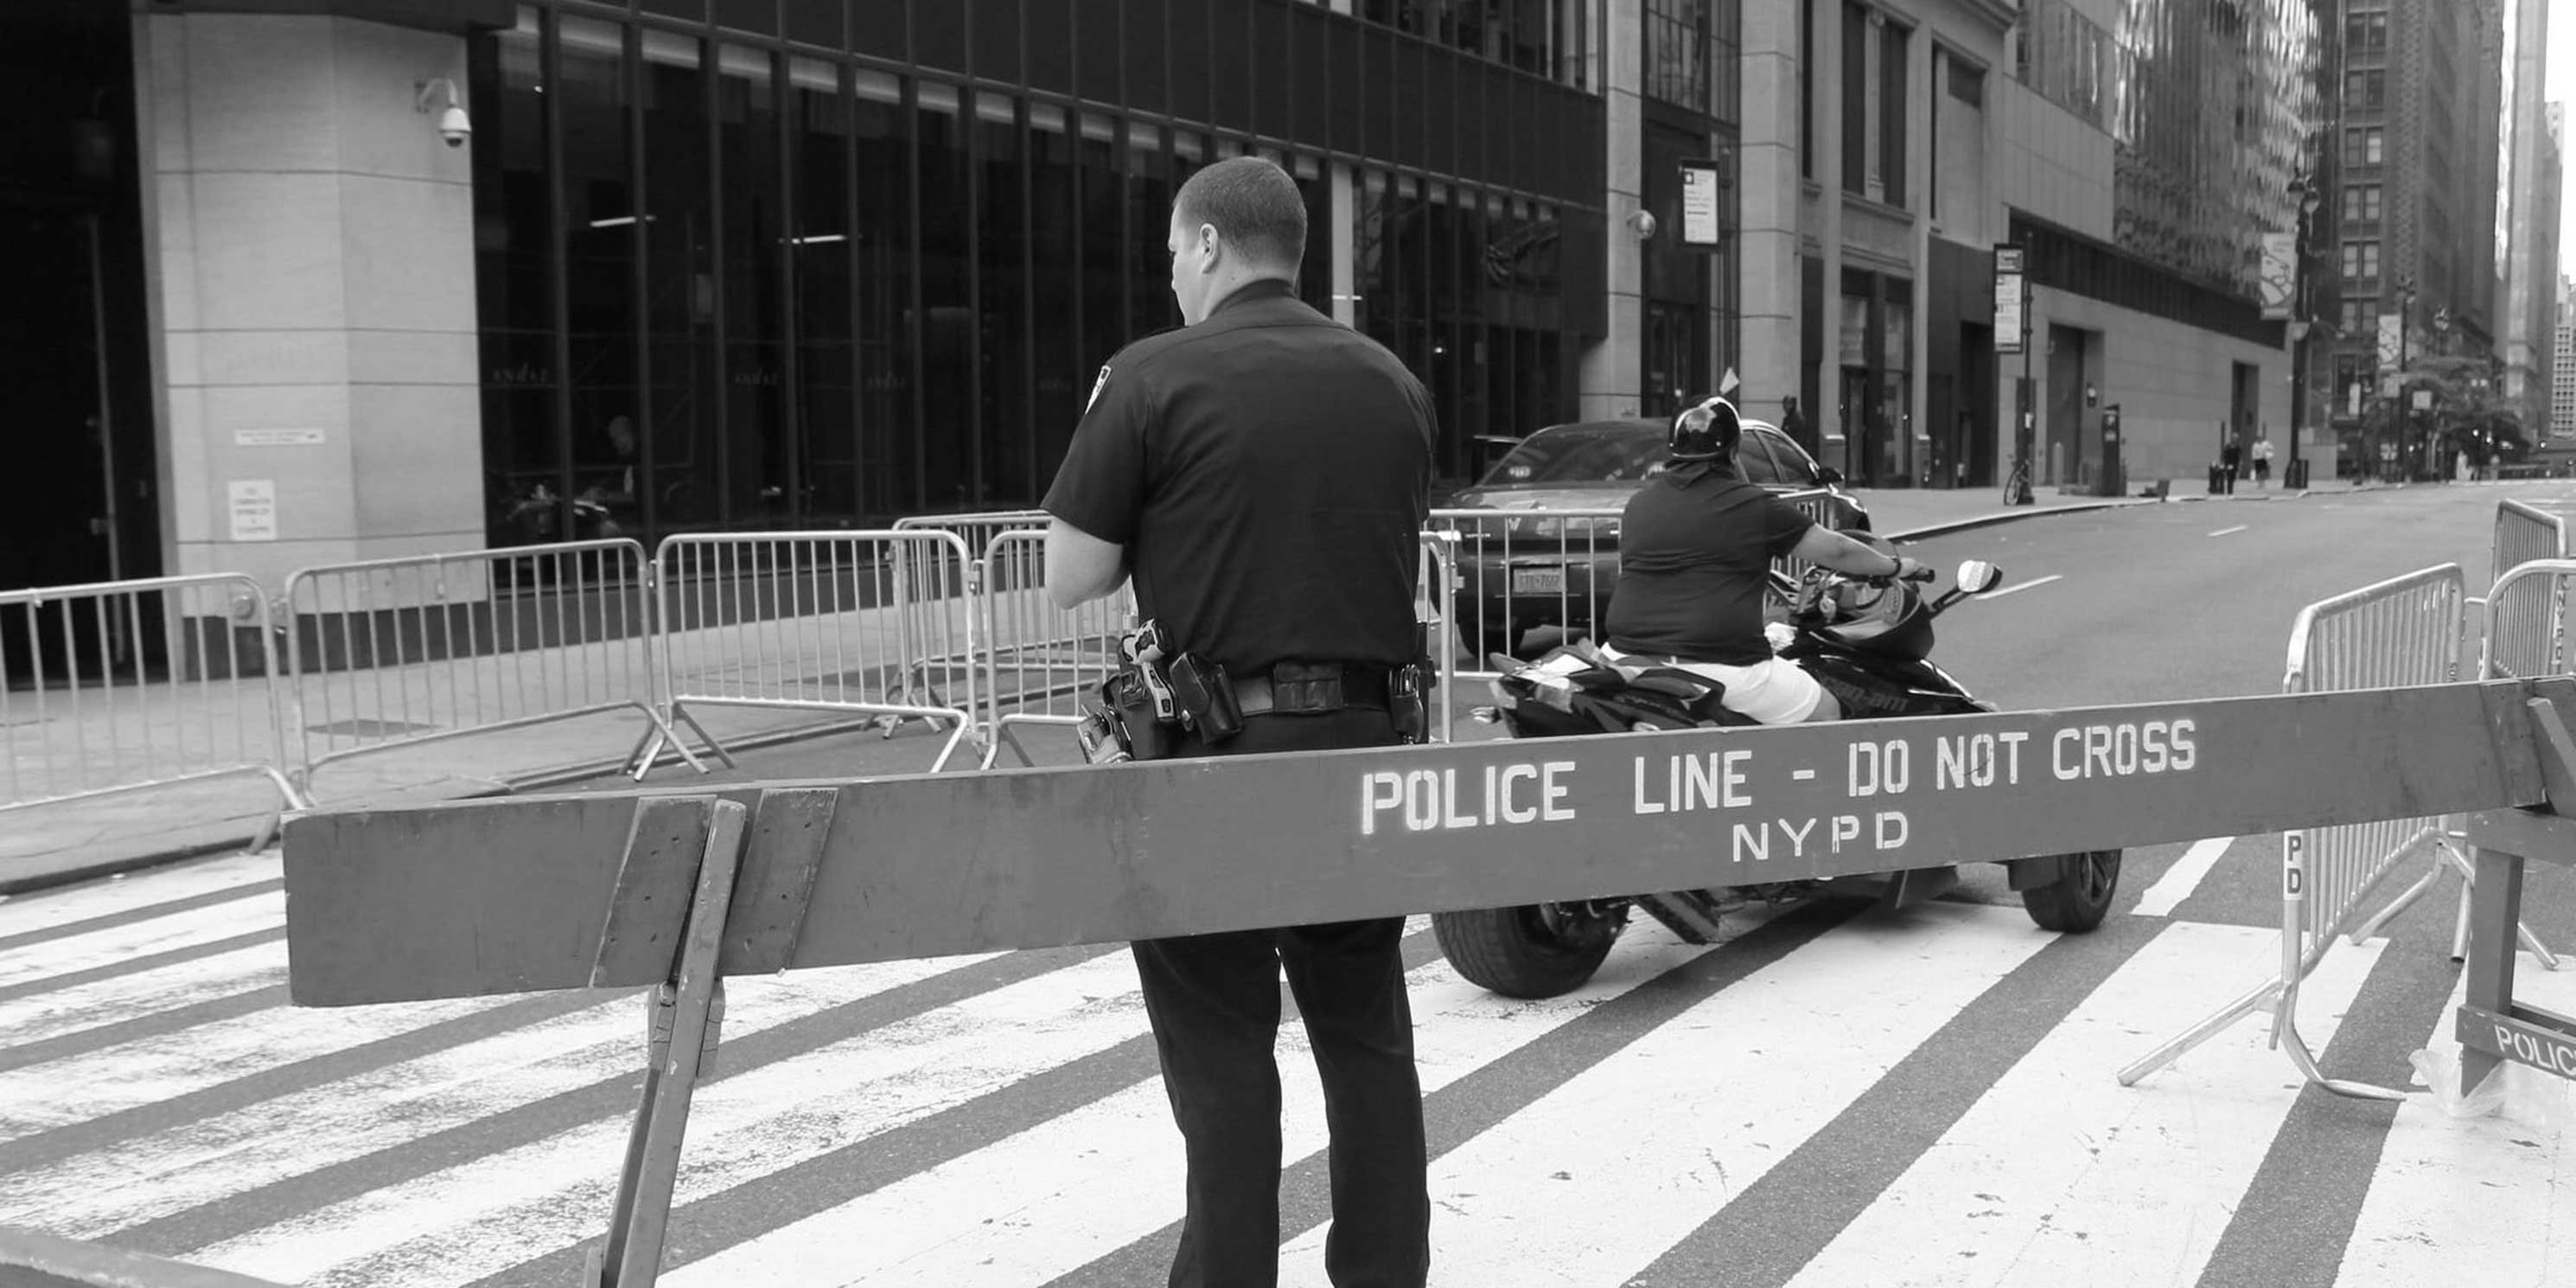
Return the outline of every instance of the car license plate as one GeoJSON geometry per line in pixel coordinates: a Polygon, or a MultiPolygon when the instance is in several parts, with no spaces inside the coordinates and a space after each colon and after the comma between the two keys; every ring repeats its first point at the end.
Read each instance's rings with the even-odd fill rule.
{"type": "Polygon", "coordinates": [[[1511,586],[1513,594],[1562,594],[1565,587],[1565,568],[1561,565],[1530,567],[1516,567],[1511,570],[1511,586]]]}

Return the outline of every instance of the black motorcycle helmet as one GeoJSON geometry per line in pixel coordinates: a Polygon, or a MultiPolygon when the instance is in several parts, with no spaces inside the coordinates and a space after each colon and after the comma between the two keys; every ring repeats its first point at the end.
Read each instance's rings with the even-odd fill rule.
{"type": "Polygon", "coordinates": [[[1676,463],[1693,462],[1727,462],[1732,460],[1743,432],[1741,419],[1735,406],[1723,397],[1712,396],[1676,416],[1668,431],[1667,441],[1670,458],[1676,463]]]}

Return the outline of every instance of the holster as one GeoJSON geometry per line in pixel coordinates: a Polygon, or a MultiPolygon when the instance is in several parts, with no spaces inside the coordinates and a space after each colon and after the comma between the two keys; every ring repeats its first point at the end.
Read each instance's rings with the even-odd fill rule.
{"type": "Polygon", "coordinates": [[[1150,760],[1169,757],[1178,740],[1179,726],[1157,719],[1153,699],[1141,677],[1132,670],[1120,670],[1101,683],[1084,721],[1075,730],[1091,763],[1113,763],[1121,759],[1150,760]],[[1121,755],[1108,754],[1112,744],[1121,755]]]}

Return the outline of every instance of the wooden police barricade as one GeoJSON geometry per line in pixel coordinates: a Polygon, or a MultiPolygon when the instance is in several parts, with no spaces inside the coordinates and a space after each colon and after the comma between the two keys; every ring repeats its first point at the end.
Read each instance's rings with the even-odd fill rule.
{"type": "Polygon", "coordinates": [[[0,1285],[14,1288],[283,1288],[273,1282],[127,1250],[52,1236],[28,1229],[0,1226],[0,1285]]]}
{"type": "MultiPolygon", "coordinates": [[[[719,976],[1758,882],[1810,879],[2468,811],[2539,807],[2549,801],[2534,713],[2576,714],[2576,678],[2244,698],[2090,709],[1421,746],[742,787],[711,793],[632,792],[304,814],[286,826],[290,991],[298,1005],[333,1006],[560,989],[654,987],[649,1070],[607,1239],[593,1255],[590,1288],[643,1288],[655,1281],[693,1083],[715,1036],[719,976]]],[[[2504,874],[2479,884],[2481,900],[2508,900],[2513,884],[2504,874]]]]}

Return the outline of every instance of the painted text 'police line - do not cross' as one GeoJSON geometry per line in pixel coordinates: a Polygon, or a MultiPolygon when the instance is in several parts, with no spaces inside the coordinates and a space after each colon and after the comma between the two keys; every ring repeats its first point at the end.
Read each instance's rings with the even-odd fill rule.
{"type": "MultiPolygon", "coordinates": [[[[2199,761],[2193,719],[2073,725],[2038,735],[2023,731],[1931,736],[1929,755],[1918,756],[1913,738],[1849,743],[1842,768],[1844,796],[1855,801],[1901,797],[1924,785],[1938,793],[2022,784],[2026,773],[2064,781],[2190,772],[2199,761]]],[[[1360,776],[1360,834],[1373,837],[1382,829],[1425,832],[1577,821],[1571,782],[1583,766],[1571,760],[1535,760],[1488,765],[1465,772],[1455,767],[1370,772],[1360,776]]],[[[1718,751],[1631,757],[1629,811],[1637,816],[1715,811],[1759,811],[1752,787],[1759,749],[1740,746],[1718,751]]],[[[1904,848],[1911,829],[1901,808],[1845,813],[1731,820],[1731,854],[1739,862],[1861,850],[1885,852],[1904,848]]],[[[1787,775],[1792,782],[1814,782],[1819,771],[1799,766],[1787,775]]]]}

